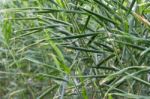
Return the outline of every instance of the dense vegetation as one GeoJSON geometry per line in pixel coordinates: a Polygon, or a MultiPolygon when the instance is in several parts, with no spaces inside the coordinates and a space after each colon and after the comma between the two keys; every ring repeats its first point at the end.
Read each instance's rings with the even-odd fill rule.
{"type": "Polygon", "coordinates": [[[0,75],[0,99],[128,99],[132,98],[137,99],[150,99],[150,84],[148,80],[148,73],[150,70],[150,14],[150,0],[0,0],[0,75]]]}

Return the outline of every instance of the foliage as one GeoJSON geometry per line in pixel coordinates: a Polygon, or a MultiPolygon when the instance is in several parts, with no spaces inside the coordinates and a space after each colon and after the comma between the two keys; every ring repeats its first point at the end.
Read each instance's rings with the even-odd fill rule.
{"type": "Polygon", "coordinates": [[[11,0],[13,1],[7,0],[0,5],[0,15],[1,20],[0,29],[0,98],[5,99],[58,99],[102,99],[126,99],[130,98],[141,99],[150,99],[149,93],[150,91],[150,84],[148,81],[148,73],[150,69],[150,44],[150,4],[150,0],[11,0]]]}

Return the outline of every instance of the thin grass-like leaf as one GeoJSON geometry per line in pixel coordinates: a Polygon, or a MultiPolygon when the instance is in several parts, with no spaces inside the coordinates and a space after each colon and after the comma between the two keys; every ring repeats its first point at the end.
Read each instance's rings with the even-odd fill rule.
{"type": "Polygon", "coordinates": [[[135,95],[130,93],[123,94],[121,93],[110,93],[111,95],[115,95],[124,97],[128,98],[141,99],[149,99],[150,97],[148,96],[135,95]]]}
{"type": "Polygon", "coordinates": [[[14,32],[17,32],[15,33],[20,32],[32,31],[37,30],[43,30],[48,28],[52,28],[64,26],[66,25],[56,24],[55,25],[43,26],[31,28],[20,30],[14,32]]]}
{"type": "Polygon", "coordinates": [[[130,7],[128,11],[127,16],[130,12],[131,13],[133,7],[136,2],[136,0],[132,0],[130,7]]]}
{"type": "Polygon", "coordinates": [[[64,82],[68,82],[68,81],[60,77],[55,76],[47,74],[42,73],[38,73],[37,76],[37,77],[40,76],[51,78],[55,80],[64,81],[64,82]]]}
{"type": "Polygon", "coordinates": [[[101,53],[105,51],[94,50],[90,49],[89,49],[78,47],[70,46],[66,45],[62,45],[62,47],[65,47],[69,49],[77,50],[87,52],[97,53],[101,53]]]}
{"type": "Polygon", "coordinates": [[[82,8],[83,10],[89,13],[89,14],[98,18],[102,21],[111,22],[109,23],[118,24],[112,20],[107,18],[103,16],[98,14],[86,9],[82,8]]]}
{"type": "Polygon", "coordinates": [[[112,54],[110,55],[97,64],[96,67],[99,68],[100,66],[101,65],[108,61],[110,59],[114,57],[116,55],[112,54]]]}
{"type": "Polygon", "coordinates": [[[143,68],[148,69],[147,66],[131,66],[133,67],[128,67],[121,70],[115,73],[110,75],[104,79],[104,80],[99,83],[102,84],[103,84],[107,81],[112,79],[118,75],[125,73],[127,70],[136,69],[145,69],[143,68]]]}
{"type": "Polygon", "coordinates": [[[52,91],[58,87],[58,85],[56,85],[52,87],[51,86],[48,88],[43,92],[42,93],[41,95],[37,97],[37,99],[41,99],[52,91]]]}

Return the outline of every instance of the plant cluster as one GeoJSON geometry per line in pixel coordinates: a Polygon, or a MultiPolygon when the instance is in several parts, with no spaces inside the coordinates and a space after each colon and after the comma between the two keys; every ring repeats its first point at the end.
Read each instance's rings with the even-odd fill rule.
{"type": "Polygon", "coordinates": [[[131,98],[138,99],[150,99],[150,82],[149,84],[150,76],[148,73],[150,70],[150,15],[150,0],[11,0],[6,0],[5,2],[1,2],[0,11],[0,79],[0,98],[3,99],[74,99],[127,99],[131,98]]]}

